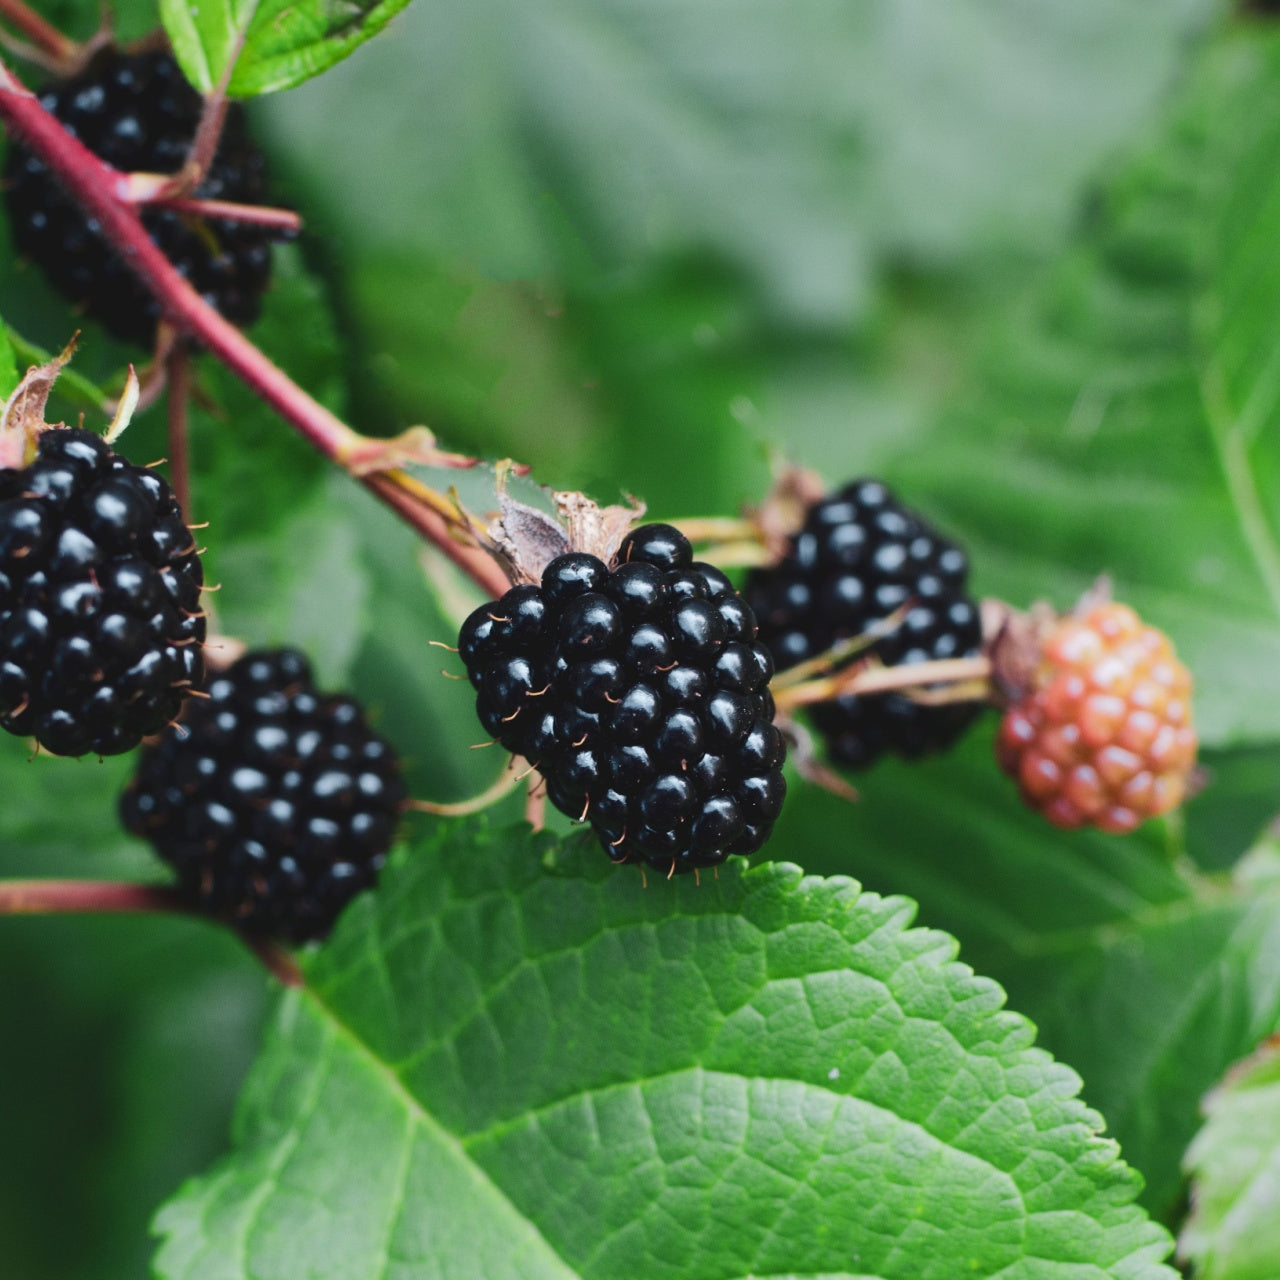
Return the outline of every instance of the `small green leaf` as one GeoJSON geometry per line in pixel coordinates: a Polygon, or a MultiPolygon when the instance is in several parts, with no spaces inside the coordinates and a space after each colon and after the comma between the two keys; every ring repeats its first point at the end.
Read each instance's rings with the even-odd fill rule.
{"type": "Polygon", "coordinates": [[[495,833],[454,825],[398,858],[379,892],[352,907],[331,944],[309,961],[307,990],[287,995],[241,1102],[235,1152],[160,1212],[157,1274],[171,1280],[411,1275],[704,1278],[761,1274],[951,1280],[959,1274],[1045,1280],[1169,1280],[1166,1236],[1131,1203],[1140,1183],[1076,1095],[1079,1078],[1032,1045],[1032,1027],[1004,1009],[1000,988],[956,961],[953,939],[911,925],[912,903],[862,892],[852,880],[804,878],[794,866],[722,867],[719,878],[644,886],[635,871],[610,868],[593,841],[559,847],[520,828],[495,833]]]}
{"type": "Polygon", "coordinates": [[[6,329],[2,321],[0,321],[0,402],[4,401],[18,384],[19,376],[15,354],[6,329]]]}
{"type": "Polygon", "coordinates": [[[1187,1153],[1186,1170],[1192,1177],[1192,1212],[1179,1238],[1179,1253],[1196,1264],[1197,1280],[1274,1280],[1280,1258],[1280,1037],[1273,1037],[1246,1061],[1235,1067],[1205,1101],[1206,1123],[1187,1153]]]}
{"type": "Polygon", "coordinates": [[[235,64],[229,88],[233,96],[246,97],[294,87],[340,61],[381,30],[410,0],[242,0],[160,0],[161,16],[183,70],[194,85],[205,93],[218,86],[231,63],[235,64]]]}

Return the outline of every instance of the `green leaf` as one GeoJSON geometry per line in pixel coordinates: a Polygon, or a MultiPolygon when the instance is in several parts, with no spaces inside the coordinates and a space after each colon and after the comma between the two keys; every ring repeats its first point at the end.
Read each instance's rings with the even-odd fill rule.
{"type": "Polygon", "coordinates": [[[18,384],[19,374],[15,354],[6,327],[0,320],[0,402],[4,401],[18,384]]]}
{"type": "Polygon", "coordinates": [[[344,683],[365,631],[373,621],[368,612],[371,587],[356,534],[332,490],[351,481],[335,476],[331,485],[322,485],[311,499],[297,504],[292,512],[268,534],[257,538],[242,538],[223,548],[217,558],[218,570],[235,589],[219,602],[219,621],[226,630],[252,646],[292,645],[308,655],[322,687],[344,683]],[[289,554],[291,549],[305,549],[305,554],[289,554]]]}
{"type": "Polygon", "coordinates": [[[1185,1166],[1192,1179],[1192,1211],[1179,1238],[1179,1253],[1196,1264],[1197,1280],[1273,1280],[1280,1255],[1280,1038],[1271,1038],[1248,1059],[1236,1065],[1205,1101],[1205,1124],[1188,1151],[1185,1166]]]}
{"type": "MultiPolygon", "coordinates": [[[[1083,1074],[1088,1096],[1148,1183],[1143,1201],[1154,1213],[1171,1213],[1180,1197],[1179,1162],[1198,1125],[1198,1100],[1232,1063],[1280,1025],[1280,968],[1274,960],[1280,932],[1280,880],[1256,852],[1229,879],[1200,875],[1183,852],[1178,826],[1152,823],[1130,838],[1055,830],[1017,802],[1010,782],[993,769],[990,723],[944,760],[887,763],[860,782],[861,800],[854,806],[795,786],[767,854],[804,849],[807,870],[852,873],[874,890],[907,892],[919,901],[926,920],[961,936],[969,960],[1002,982],[1014,1006],[1036,1020],[1042,1045],[1083,1074]]],[[[1198,815],[1203,804],[1218,812],[1211,789],[1192,802],[1186,835],[1199,841],[1225,838],[1198,815]]],[[[1216,783],[1227,780],[1240,763],[1228,758],[1210,764],[1216,783]]],[[[1277,810],[1274,772],[1259,793],[1277,810]]],[[[1193,843],[1198,862],[1209,861],[1193,843]]]]}
{"type": "Polygon", "coordinates": [[[861,892],[852,881],[803,879],[794,867],[724,868],[715,882],[644,885],[634,871],[610,868],[592,843],[557,848],[519,828],[496,833],[449,827],[400,858],[379,892],[350,909],[331,944],[308,962],[308,989],[286,997],[242,1101],[234,1153],[160,1212],[157,1274],[166,1277],[473,1275],[537,1277],[808,1275],[954,1280],[955,1276],[1168,1278],[1165,1235],[1130,1204],[1139,1183],[1076,1096],[1078,1079],[1033,1046],[1030,1025],[1002,1009],[1003,993],[954,959],[953,940],[910,926],[912,904],[861,892]]]}
{"type": "Polygon", "coordinates": [[[207,93],[220,83],[230,64],[235,61],[229,89],[233,96],[246,97],[294,87],[336,64],[380,31],[410,0],[346,0],[340,4],[323,0],[160,0],[161,17],[183,70],[196,87],[207,93]]]}

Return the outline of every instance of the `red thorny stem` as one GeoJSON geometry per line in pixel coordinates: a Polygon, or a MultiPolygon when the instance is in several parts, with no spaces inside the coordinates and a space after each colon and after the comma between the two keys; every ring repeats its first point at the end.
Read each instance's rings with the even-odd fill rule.
{"type": "MultiPolygon", "coordinates": [[[[122,882],[82,880],[0,880],[0,915],[171,913],[209,919],[191,908],[172,887],[122,882]]],[[[270,940],[236,934],[282,984],[295,987],[305,985],[301,970],[288,952],[270,940]]]]}
{"type": "MultiPolygon", "coordinates": [[[[150,239],[128,194],[128,176],[103,162],[66,131],[0,61],[0,119],[36,153],[89,215],[98,221],[106,238],[157,299],[166,318],[177,328],[199,342],[324,455],[341,465],[367,441],[297,385],[256,346],[201,298],[150,239]]],[[[459,543],[445,518],[415,500],[403,487],[401,471],[384,470],[354,476],[494,597],[502,595],[510,584],[502,570],[481,548],[459,543]]]]}

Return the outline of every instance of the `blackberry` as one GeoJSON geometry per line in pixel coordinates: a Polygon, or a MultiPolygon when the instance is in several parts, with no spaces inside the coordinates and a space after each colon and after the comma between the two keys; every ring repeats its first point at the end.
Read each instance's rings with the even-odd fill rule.
{"type": "MultiPolygon", "coordinates": [[[[41,93],[40,103],[91,151],[123,172],[173,173],[181,169],[201,115],[202,98],[186,81],[171,54],[162,50],[132,54],[106,47],[78,75],[52,84],[41,93]]],[[[160,312],[151,295],[99,233],[98,227],[62,189],[37,156],[19,144],[11,146],[4,169],[5,196],[16,249],[39,264],[56,290],[90,314],[121,340],[151,346],[160,312]]],[[[280,231],[244,223],[202,218],[153,206],[142,209],[142,222],[157,245],[207,301],[233,323],[246,327],[258,317],[270,273],[272,241],[282,239],[280,231]]],[[[264,158],[248,139],[243,108],[230,105],[217,154],[196,196],[250,204],[263,202],[267,184],[264,158]]]]}
{"type": "MultiPolygon", "coordinates": [[[[840,641],[861,635],[905,605],[909,606],[900,624],[868,650],[886,667],[977,655],[982,641],[979,607],[966,593],[968,562],[962,550],[897,500],[888,488],[877,480],[859,479],[810,507],[804,524],[779,565],[751,572],[743,592],[759,618],[761,636],[781,670],[818,656],[840,641]]],[[[981,704],[924,705],[896,692],[842,697],[809,708],[833,760],[855,769],[867,767],[886,751],[912,758],[950,747],[979,714],[981,704]]]]}
{"type": "Polygon", "coordinates": [[[657,869],[682,872],[720,863],[731,853],[754,853],[769,836],[785,795],[783,738],[772,722],[773,702],[767,686],[774,668],[750,610],[719,569],[693,561],[689,542],[671,526],[656,524],[637,528],[622,541],[614,568],[590,554],[574,552],[552,559],[538,585],[520,585],[471,614],[460,631],[459,650],[478,693],[477,712],[488,733],[543,772],[552,804],[575,819],[588,820],[613,861],[644,860],[657,869]]]}
{"type": "Polygon", "coordinates": [[[99,437],[79,429],[49,429],[37,436],[35,459],[23,469],[0,468],[0,724],[12,733],[32,736],[56,755],[115,754],[128,750],[176,717],[187,691],[202,681],[205,621],[200,609],[202,570],[194,539],[165,480],[120,458],[99,437]]]}
{"type": "Polygon", "coordinates": [[[181,892],[197,910],[228,920],[246,933],[299,943],[324,937],[347,902],[377,879],[407,798],[398,759],[388,743],[368,728],[362,710],[352,698],[317,693],[306,657],[288,649],[249,653],[209,683],[208,698],[190,706],[181,724],[144,748],[136,774],[121,797],[121,818],[127,830],[148,840],[176,871],[181,892]]]}

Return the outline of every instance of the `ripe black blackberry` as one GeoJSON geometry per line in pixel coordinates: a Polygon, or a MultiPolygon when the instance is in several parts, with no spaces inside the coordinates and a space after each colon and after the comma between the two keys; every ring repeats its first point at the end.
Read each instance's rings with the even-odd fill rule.
{"type": "Polygon", "coordinates": [[[200,608],[202,570],[194,539],[167,484],[159,475],[124,461],[99,437],[79,429],[48,429],[37,435],[34,460],[24,468],[0,468],[0,724],[14,734],[33,735],[48,750],[58,755],[115,754],[128,750],[176,717],[187,691],[202,681],[205,620],[200,608]]]}
{"type": "MultiPolygon", "coordinates": [[[[883,483],[863,478],[814,504],[780,564],[751,572],[743,592],[759,618],[761,639],[767,644],[780,671],[816,657],[840,641],[863,634],[910,602],[902,622],[869,650],[885,667],[977,655],[982,641],[979,608],[966,592],[968,561],[962,550],[896,499],[883,483]]],[[[911,758],[950,747],[979,714],[981,703],[925,705],[897,692],[843,697],[811,706],[810,713],[834,760],[852,768],[865,768],[887,751],[911,758]]]]}
{"type": "Polygon", "coordinates": [[[391,746],[367,726],[362,710],[351,697],[317,694],[306,658],[294,650],[249,653],[209,683],[207,699],[189,707],[181,725],[145,747],[135,776],[121,797],[121,819],[129,831],[148,840],[176,870],[180,890],[198,910],[228,920],[246,933],[299,943],[324,937],[347,902],[377,879],[407,799],[399,762],[391,746]]]}
{"type": "MultiPolygon", "coordinates": [[[[46,87],[39,100],[86,147],[122,172],[174,173],[182,167],[201,115],[202,98],[186,81],[170,52],[158,51],[131,54],[110,46],[95,56],[84,71],[46,87]]],[[[151,346],[160,312],[154,300],[37,156],[17,143],[10,148],[4,170],[5,197],[17,250],[39,264],[54,287],[124,341],[151,346]]],[[[231,322],[246,327],[258,317],[270,273],[272,244],[282,233],[262,226],[194,216],[152,206],[142,210],[142,221],[154,241],[204,298],[231,322]]],[[[242,107],[230,105],[217,154],[196,196],[249,204],[262,203],[266,194],[265,161],[248,139],[242,107]]]]}
{"type": "Polygon", "coordinates": [[[773,703],[767,687],[774,665],[756,637],[756,620],[726,577],[711,565],[694,563],[688,540],[671,526],[652,524],[632,531],[621,543],[614,568],[590,554],[575,552],[556,557],[545,569],[540,585],[520,585],[473,613],[460,630],[459,649],[478,694],[477,711],[488,733],[543,772],[552,804],[575,819],[587,819],[615,862],[642,859],[666,873],[719,864],[731,853],[754,853],[769,836],[785,795],[783,738],[772,723],[773,703]]]}

